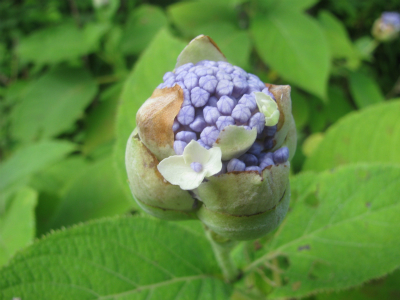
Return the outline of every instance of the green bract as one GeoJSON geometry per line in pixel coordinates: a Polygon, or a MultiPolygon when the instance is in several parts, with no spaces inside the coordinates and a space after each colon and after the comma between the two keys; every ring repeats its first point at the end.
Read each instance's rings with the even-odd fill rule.
{"type": "MultiPolygon", "coordinates": [[[[285,216],[288,209],[290,197],[289,174],[290,162],[269,165],[259,172],[253,170],[245,171],[221,172],[222,162],[237,158],[246,153],[258,138],[256,128],[249,130],[242,126],[230,125],[221,130],[218,138],[208,151],[197,142],[192,140],[185,148],[182,155],[174,155],[174,134],[172,127],[175,118],[178,114],[184,99],[182,88],[177,84],[170,88],[156,89],[151,97],[142,105],[137,114],[137,127],[129,138],[126,150],[126,165],[131,191],[138,204],[149,214],[166,220],[177,220],[198,218],[210,229],[220,235],[235,240],[246,240],[258,238],[276,228],[285,216]]],[[[296,129],[291,110],[290,87],[265,84],[275,99],[262,93],[256,93],[257,104],[260,112],[264,113],[266,126],[277,126],[277,131],[273,137],[273,151],[285,146],[289,149],[290,159],[294,155],[296,144],[296,129]]],[[[201,60],[227,61],[213,41],[208,36],[198,36],[179,55],[177,67],[190,62],[195,63],[201,60]]]]}

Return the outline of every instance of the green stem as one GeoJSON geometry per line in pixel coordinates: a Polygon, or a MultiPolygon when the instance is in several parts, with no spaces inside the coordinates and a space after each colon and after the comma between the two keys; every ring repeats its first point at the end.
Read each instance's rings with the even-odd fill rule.
{"type": "Polygon", "coordinates": [[[212,247],[214,254],[219,265],[223,273],[224,279],[228,282],[233,282],[237,280],[240,276],[240,272],[234,263],[230,255],[232,249],[236,246],[238,242],[227,239],[217,234],[208,228],[205,228],[206,237],[207,237],[212,247]]]}

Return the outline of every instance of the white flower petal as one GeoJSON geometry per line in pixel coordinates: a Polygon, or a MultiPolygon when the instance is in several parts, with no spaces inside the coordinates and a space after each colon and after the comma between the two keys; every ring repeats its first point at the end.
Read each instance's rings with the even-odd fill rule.
{"type": "Polygon", "coordinates": [[[203,165],[203,169],[205,174],[205,178],[213,175],[219,172],[222,168],[222,152],[220,148],[219,147],[215,147],[208,150],[210,154],[210,159],[203,165]]]}
{"type": "Polygon", "coordinates": [[[186,164],[182,156],[180,155],[174,155],[176,156],[171,156],[162,160],[157,166],[157,168],[161,174],[166,180],[172,184],[177,185],[179,185],[182,180],[183,175],[181,174],[185,174],[189,172],[195,172],[191,169],[190,165],[186,164]]]}
{"type": "Polygon", "coordinates": [[[202,165],[206,163],[209,159],[210,158],[210,154],[208,150],[201,146],[197,141],[193,140],[191,140],[189,144],[185,147],[183,154],[183,157],[185,161],[185,163],[190,165],[190,163],[195,162],[201,163],[202,165]]]}

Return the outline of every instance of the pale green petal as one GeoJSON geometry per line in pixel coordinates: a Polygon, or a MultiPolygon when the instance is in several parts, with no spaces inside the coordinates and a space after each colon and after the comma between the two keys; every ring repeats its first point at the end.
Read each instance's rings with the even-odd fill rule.
{"type": "Polygon", "coordinates": [[[279,119],[279,112],[277,104],[270,96],[265,94],[261,92],[257,92],[255,93],[256,101],[257,105],[261,113],[262,112],[265,116],[265,125],[268,126],[273,126],[277,124],[279,119]]]}
{"type": "Polygon", "coordinates": [[[280,114],[278,110],[274,111],[270,117],[266,117],[265,120],[266,127],[267,126],[273,126],[277,124],[279,119],[280,114]]]}
{"type": "Polygon", "coordinates": [[[209,160],[210,156],[210,155],[209,151],[200,145],[197,141],[193,140],[191,140],[188,145],[184,148],[183,156],[185,163],[191,165],[189,164],[193,162],[197,162],[203,164],[204,164],[209,160]]]}
{"type": "Polygon", "coordinates": [[[200,185],[204,178],[204,172],[196,173],[190,166],[190,164],[186,164],[182,155],[175,155],[175,156],[171,156],[163,160],[159,163],[157,167],[162,176],[169,182],[174,185],[179,185],[181,189],[186,190],[190,190],[196,188],[200,185]]]}
{"type": "Polygon", "coordinates": [[[257,136],[257,131],[255,127],[251,130],[247,130],[242,126],[229,125],[221,131],[217,140],[213,146],[221,148],[222,154],[222,160],[227,160],[238,157],[246,152],[252,145],[255,141],[257,136]]]}
{"type": "Polygon", "coordinates": [[[212,176],[213,175],[219,172],[222,168],[222,152],[220,148],[219,147],[215,147],[208,150],[208,151],[210,155],[210,159],[203,165],[205,176],[206,177],[212,176]]]}
{"type": "Polygon", "coordinates": [[[204,60],[219,61],[227,61],[225,57],[210,37],[203,35],[199,35],[190,42],[183,50],[178,57],[176,66],[174,67],[176,68],[187,63],[191,63],[195,64],[200,61],[204,60]]]}

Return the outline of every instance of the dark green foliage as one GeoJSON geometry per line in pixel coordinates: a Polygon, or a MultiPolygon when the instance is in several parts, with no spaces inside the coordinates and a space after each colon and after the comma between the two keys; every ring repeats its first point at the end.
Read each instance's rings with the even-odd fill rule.
{"type": "Polygon", "coordinates": [[[326,0],[195,0],[191,1],[87,0],[0,0],[0,268],[0,299],[197,299],[230,299],[234,300],[300,298],[323,300],[349,299],[362,300],[399,298],[399,260],[400,128],[400,80],[399,76],[400,38],[384,44],[374,41],[370,28],[383,11],[400,11],[398,0],[326,0]],[[173,70],[178,55],[189,41],[200,33],[213,38],[229,61],[260,77],[265,82],[292,85],[292,106],[298,134],[298,150],[292,161],[291,208],[282,225],[273,233],[254,242],[243,243],[234,250],[234,259],[243,271],[243,278],[234,284],[225,284],[199,223],[193,222],[169,223],[127,214],[141,214],[129,191],[124,164],[125,142],[135,126],[136,111],[161,81],[164,73],[173,70]],[[115,215],[120,217],[98,221],[91,220],[115,215]],[[53,232],[65,226],[73,227],[53,232]]]}

